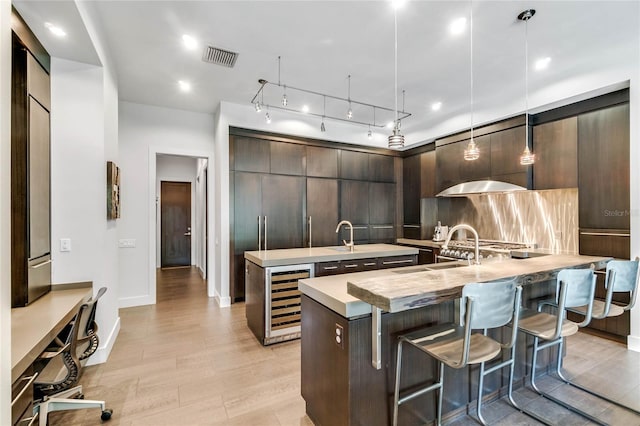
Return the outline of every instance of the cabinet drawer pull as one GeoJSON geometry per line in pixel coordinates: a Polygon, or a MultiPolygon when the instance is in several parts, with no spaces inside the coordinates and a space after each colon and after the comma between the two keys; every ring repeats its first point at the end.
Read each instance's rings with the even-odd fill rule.
{"type": "Polygon", "coordinates": [[[38,373],[36,373],[31,376],[28,376],[20,379],[20,381],[28,381],[25,385],[16,397],[16,398],[12,400],[11,405],[13,406],[23,395],[29,388],[33,383],[38,375],[38,373]]]}
{"type": "Polygon", "coordinates": [[[373,226],[373,229],[393,229],[393,226],[392,225],[389,225],[385,226],[373,226]]]}
{"type": "Polygon", "coordinates": [[[353,229],[366,229],[369,227],[365,226],[353,226],[353,229]]]}
{"type": "Polygon", "coordinates": [[[356,264],[352,264],[348,265],[344,265],[345,268],[356,268],[359,266],[356,264]]]}
{"type": "Polygon", "coordinates": [[[630,237],[630,233],[616,233],[596,232],[580,232],[580,235],[597,236],[603,236],[622,237],[630,237]]]}
{"type": "Polygon", "coordinates": [[[322,269],[325,270],[334,270],[338,268],[337,266],[323,266],[322,269]]]}
{"type": "Polygon", "coordinates": [[[403,225],[403,227],[408,228],[420,228],[420,225],[403,225]]]}
{"type": "Polygon", "coordinates": [[[428,252],[430,253],[434,251],[431,249],[423,249],[421,248],[417,250],[421,251],[428,252]]]}
{"type": "Polygon", "coordinates": [[[364,263],[363,266],[374,266],[377,264],[374,262],[370,262],[368,263],[364,263]]]}
{"type": "Polygon", "coordinates": [[[402,260],[386,261],[382,261],[383,265],[397,264],[408,263],[413,263],[413,260],[411,259],[405,259],[407,260],[402,260]]]}

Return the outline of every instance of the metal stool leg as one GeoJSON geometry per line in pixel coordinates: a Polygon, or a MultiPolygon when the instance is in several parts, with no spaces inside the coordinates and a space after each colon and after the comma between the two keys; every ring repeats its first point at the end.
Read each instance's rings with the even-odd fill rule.
{"type": "Polygon", "coordinates": [[[441,426],[442,415],[443,393],[443,389],[444,367],[444,363],[440,362],[438,363],[439,373],[439,380],[438,387],[436,387],[436,391],[438,394],[437,419],[437,426],[441,426]]]}
{"type": "Polygon", "coordinates": [[[397,347],[396,373],[395,381],[394,400],[393,425],[393,426],[397,426],[398,422],[399,398],[399,389],[401,372],[401,368],[402,346],[403,342],[404,341],[400,340],[397,347]]]}

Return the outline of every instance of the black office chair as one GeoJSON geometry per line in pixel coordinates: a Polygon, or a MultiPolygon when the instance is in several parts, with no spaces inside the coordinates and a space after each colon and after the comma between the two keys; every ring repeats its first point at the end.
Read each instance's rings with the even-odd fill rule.
{"type": "Polygon", "coordinates": [[[46,426],[49,413],[54,411],[71,410],[90,408],[102,408],[101,420],[110,420],[113,410],[107,409],[104,401],[90,400],[83,399],[82,386],[77,384],[81,376],[83,367],[88,357],[97,350],[99,342],[95,320],[95,313],[98,299],[108,290],[103,286],[95,297],[81,305],[74,319],[67,328],[53,342],[58,346],[49,348],[40,356],[40,360],[44,365],[34,384],[36,403],[33,410],[34,414],[39,416],[39,426],[46,426]]]}

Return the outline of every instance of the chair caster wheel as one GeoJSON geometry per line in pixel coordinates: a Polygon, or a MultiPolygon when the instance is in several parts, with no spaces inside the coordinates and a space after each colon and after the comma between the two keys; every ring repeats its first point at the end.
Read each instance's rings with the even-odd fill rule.
{"type": "Polygon", "coordinates": [[[103,411],[102,410],[101,419],[102,421],[106,421],[110,420],[112,415],[113,411],[112,409],[108,409],[103,411]]]}

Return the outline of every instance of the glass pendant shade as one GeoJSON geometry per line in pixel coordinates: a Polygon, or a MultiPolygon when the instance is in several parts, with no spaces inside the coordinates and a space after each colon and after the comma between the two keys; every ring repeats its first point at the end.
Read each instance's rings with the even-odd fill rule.
{"type": "Polygon", "coordinates": [[[471,161],[476,160],[479,158],[480,154],[479,150],[473,139],[471,139],[467,146],[467,147],[464,151],[464,160],[471,161]]]}
{"type": "Polygon", "coordinates": [[[520,164],[523,165],[531,165],[535,163],[535,154],[531,153],[531,152],[528,146],[526,146],[524,151],[520,158],[520,164]]]}

